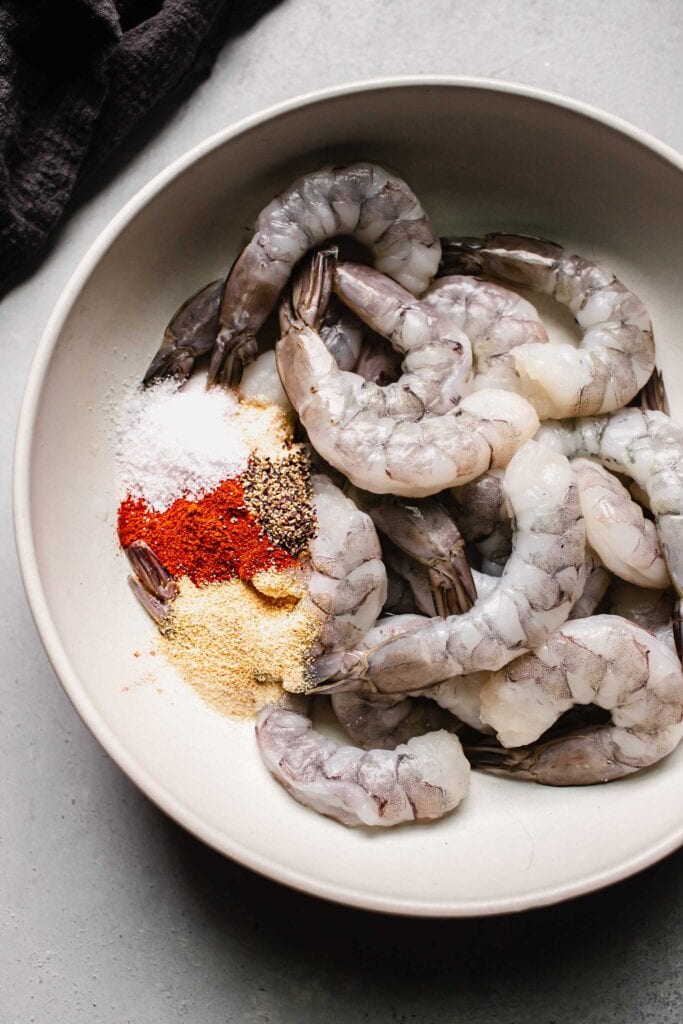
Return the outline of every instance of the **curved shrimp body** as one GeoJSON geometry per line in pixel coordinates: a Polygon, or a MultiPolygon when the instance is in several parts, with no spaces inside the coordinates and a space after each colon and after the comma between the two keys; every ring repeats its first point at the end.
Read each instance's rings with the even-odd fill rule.
{"type": "Polygon", "coordinates": [[[387,580],[377,533],[370,517],[363,512],[321,473],[311,478],[312,502],[318,525],[317,533],[308,544],[309,562],[308,590],[303,600],[308,603],[320,620],[320,634],[311,656],[318,656],[324,651],[336,651],[358,643],[378,618],[387,595],[387,580]]]}
{"type": "MultiPolygon", "coordinates": [[[[472,728],[483,733],[494,733],[492,727],[481,719],[481,691],[483,686],[491,677],[491,672],[476,672],[465,676],[458,676],[418,692],[421,696],[429,697],[472,728]]],[[[582,618],[593,615],[609,584],[609,575],[592,551],[587,546],[585,562],[581,574],[584,580],[582,593],[572,608],[568,619],[582,618]]],[[[481,599],[487,597],[499,583],[498,579],[472,570],[481,599]]]]}
{"type": "Polygon", "coordinates": [[[342,167],[326,167],[298,179],[264,208],[257,220],[255,234],[238,258],[229,275],[221,300],[219,329],[210,364],[209,381],[233,385],[238,381],[242,366],[251,361],[256,353],[256,335],[274,307],[296,264],[306,252],[334,236],[351,235],[370,248],[378,269],[393,278],[415,295],[424,291],[437,268],[441,253],[439,241],[416,197],[406,183],[374,164],[361,162],[342,167]]]}
{"type": "Polygon", "coordinates": [[[534,306],[516,293],[499,285],[468,276],[453,275],[439,279],[430,286],[422,299],[424,304],[445,315],[450,315],[468,337],[472,346],[475,372],[473,388],[491,387],[519,391],[519,380],[511,350],[526,344],[545,344],[548,340],[547,333],[534,306]]]}
{"type": "Polygon", "coordinates": [[[610,469],[630,477],[645,490],[656,524],[660,542],[671,580],[679,596],[683,596],[683,430],[662,412],[628,408],[607,416],[583,418],[576,421],[544,424],[537,436],[538,441],[570,456],[587,456],[595,459],[610,469]]]}
{"type": "Polygon", "coordinates": [[[530,440],[512,459],[505,474],[505,488],[515,522],[514,548],[500,581],[491,594],[463,615],[424,620],[405,634],[387,641],[382,634],[382,620],[364,639],[365,650],[349,651],[320,660],[311,670],[316,681],[335,680],[324,690],[363,689],[392,693],[418,690],[454,676],[498,668],[543,642],[567,617],[579,591],[579,572],[584,558],[585,536],[576,487],[568,460],[530,440]]]}
{"type": "Polygon", "coordinates": [[[424,413],[441,414],[451,411],[470,387],[472,375],[472,349],[469,341],[452,316],[427,306],[390,278],[365,265],[350,263],[336,263],[333,273],[333,287],[340,300],[371,328],[390,342],[394,348],[404,354],[401,377],[397,384],[388,384],[386,390],[403,390],[402,402],[408,411],[411,407],[424,413]],[[408,406],[408,395],[412,401],[408,406]]]}
{"type": "Polygon", "coordinates": [[[577,255],[572,255],[554,243],[525,236],[493,234],[481,239],[444,240],[444,269],[474,272],[513,282],[550,296],[569,307],[584,333],[578,350],[569,343],[549,346],[534,344],[521,346],[512,350],[515,369],[519,376],[519,390],[533,403],[541,418],[584,416],[612,411],[626,405],[648,381],[654,367],[654,341],[650,319],[641,301],[606,269],[577,255]]]}
{"type": "Polygon", "coordinates": [[[356,747],[342,746],[315,731],[309,718],[302,713],[269,706],[259,713],[256,722],[256,737],[260,754],[269,772],[297,801],[348,826],[374,826],[387,827],[409,821],[439,818],[456,807],[468,792],[470,769],[458,739],[448,732],[438,731],[414,738],[392,750],[363,750],[356,747]]]}
{"type": "Polygon", "coordinates": [[[481,689],[481,718],[495,729],[505,748],[531,744],[567,710],[576,705],[594,704],[611,712],[611,723],[551,741],[534,749],[501,753],[500,770],[508,770],[550,785],[580,785],[614,780],[657,762],[675,748],[683,736],[683,676],[680,663],[668,646],[640,627],[614,616],[601,615],[565,624],[539,648],[493,675],[481,689]]]}
{"type": "Polygon", "coordinates": [[[663,589],[669,586],[669,576],[659,544],[655,524],[644,517],[642,510],[619,480],[600,464],[584,458],[578,458],[571,461],[576,478],[581,506],[585,521],[587,541],[608,569],[621,578],[644,587],[663,589]]]}
{"type": "Polygon", "coordinates": [[[452,414],[430,416],[397,382],[394,391],[369,382],[356,375],[341,372],[316,331],[300,322],[293,322],[276,346],[277,364],[285,390],[318,453],[356,485],[367,491],[414,497],[426,496],[474,478],[494,465],[505,466],[514,453],[537,429],[538,419],[531,405],[515,393],[484,390],[466,397],[452,414]]]}

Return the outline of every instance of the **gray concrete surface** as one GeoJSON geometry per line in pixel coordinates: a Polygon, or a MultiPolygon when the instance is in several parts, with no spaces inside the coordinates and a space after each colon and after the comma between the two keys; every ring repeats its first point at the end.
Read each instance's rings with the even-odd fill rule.
{"type": "Polygon", "coordinates": [[[396,920],[335,907],[294,894],[227,862],[181,831],[136,791],[91,738],[63,694],[40,647],[21,589],[11,534],[10,485],[11,448],[23,385],[36,343],[52,305],[81,255],[120,206],[171,159],[225,124],[280,99],[324,85],[386,73],[448,72],[501,78],[546,87],[604,107],[683,150],[683,4],[678,0],[479,0],[476,4],[447,0],[288,0],[247,35],[224,48],[212,77],[190,97],[160,112],[131,140],[122,156],[85,195],[42,266],[0,304],[2,387],[0,437],[3,446],[0,626],[3,654],[0,707],[0,1023],[5,1024],[173,1024],[177,1022],[275,1024],[304,1021],[352,1024],[367,1021],[554,1022],[679,1024],[683,1016],[683,855],[679,853],[634,879],[570,904],[509,918],[453,922],[396,920]]]}

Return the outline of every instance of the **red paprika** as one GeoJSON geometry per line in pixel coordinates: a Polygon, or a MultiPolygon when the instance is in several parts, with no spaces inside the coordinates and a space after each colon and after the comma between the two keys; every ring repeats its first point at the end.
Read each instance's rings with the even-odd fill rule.
{"type": "Polygon", "coordinates": [[[165,511],[156,511],[143,500],[127,496],[118,509],[118,537],[124,549],[136,540],[145,540],[174,578],[186,575],[196,584],[239,577],[246,580],[262,569],[291,567],[296,564],[295,558],[281,548],[271,543],[260,524],[245,507],[243,488],[239,479],[225,481],[197,502],[179,498],[165,511]]]}

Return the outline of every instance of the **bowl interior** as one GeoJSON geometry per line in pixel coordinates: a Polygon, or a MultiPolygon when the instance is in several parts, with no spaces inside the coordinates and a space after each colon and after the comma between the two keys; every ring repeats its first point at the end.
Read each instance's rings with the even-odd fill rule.
{"type": "Polygon", "coordinates": [[[212,844],[271,876],[323,895],[381,909],[440,914],[492,912],[551,901],[625,874],[680,842],[683,751],[651,771],[612,786],[559,791],[475,774],[471,795],[455,814],[439,823],[376,834],[344,828],[297,805],[270,779],[258,758],[250,725],[225,719],[200,700],[155,654],[155,632],[125,586],[126,566],[114,538],[118,493],[113,425],[117,401],[130,381],[141,376],[172,312],[187,295],[228,268],[259,209],[297,174],[327,162],[369,159],[389,165],[408,178],[440,233],[472,234],[501,229],[544,235],[606,262],[644,299],[654,319],[660,363],[670,384],[683,369],[679,332],[683,317],[683,172],[640,141],[580,112],[535,97],[478,86],[412,84],[336,95],[273,115],[222,141],[149,193],[86,261],[43,343],[29,390],[19,437],[17,523],[23,566],[36,618],[58,672],[86,721],[127,772],[172,815],[212,844]]]}

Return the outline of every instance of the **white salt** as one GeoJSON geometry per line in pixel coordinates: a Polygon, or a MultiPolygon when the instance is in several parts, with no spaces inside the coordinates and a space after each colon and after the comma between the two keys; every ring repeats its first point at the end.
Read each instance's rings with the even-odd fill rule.
{"type": "Polygon", "coordinates": [[[238,404],[234,395],[221,388],[206,389],[203,377],[192,378],[181,389],[175,381],[162,381],[146,390],[138,389],[124,402],[118,430],[118,455],[125,489],[134,497],[141,497],[156,510],[163,511],[180,497],[197,500],[218,486],[223,480],[235,477],[246,470],[249,452],[239,428],[233,419],[238,404]]]}

